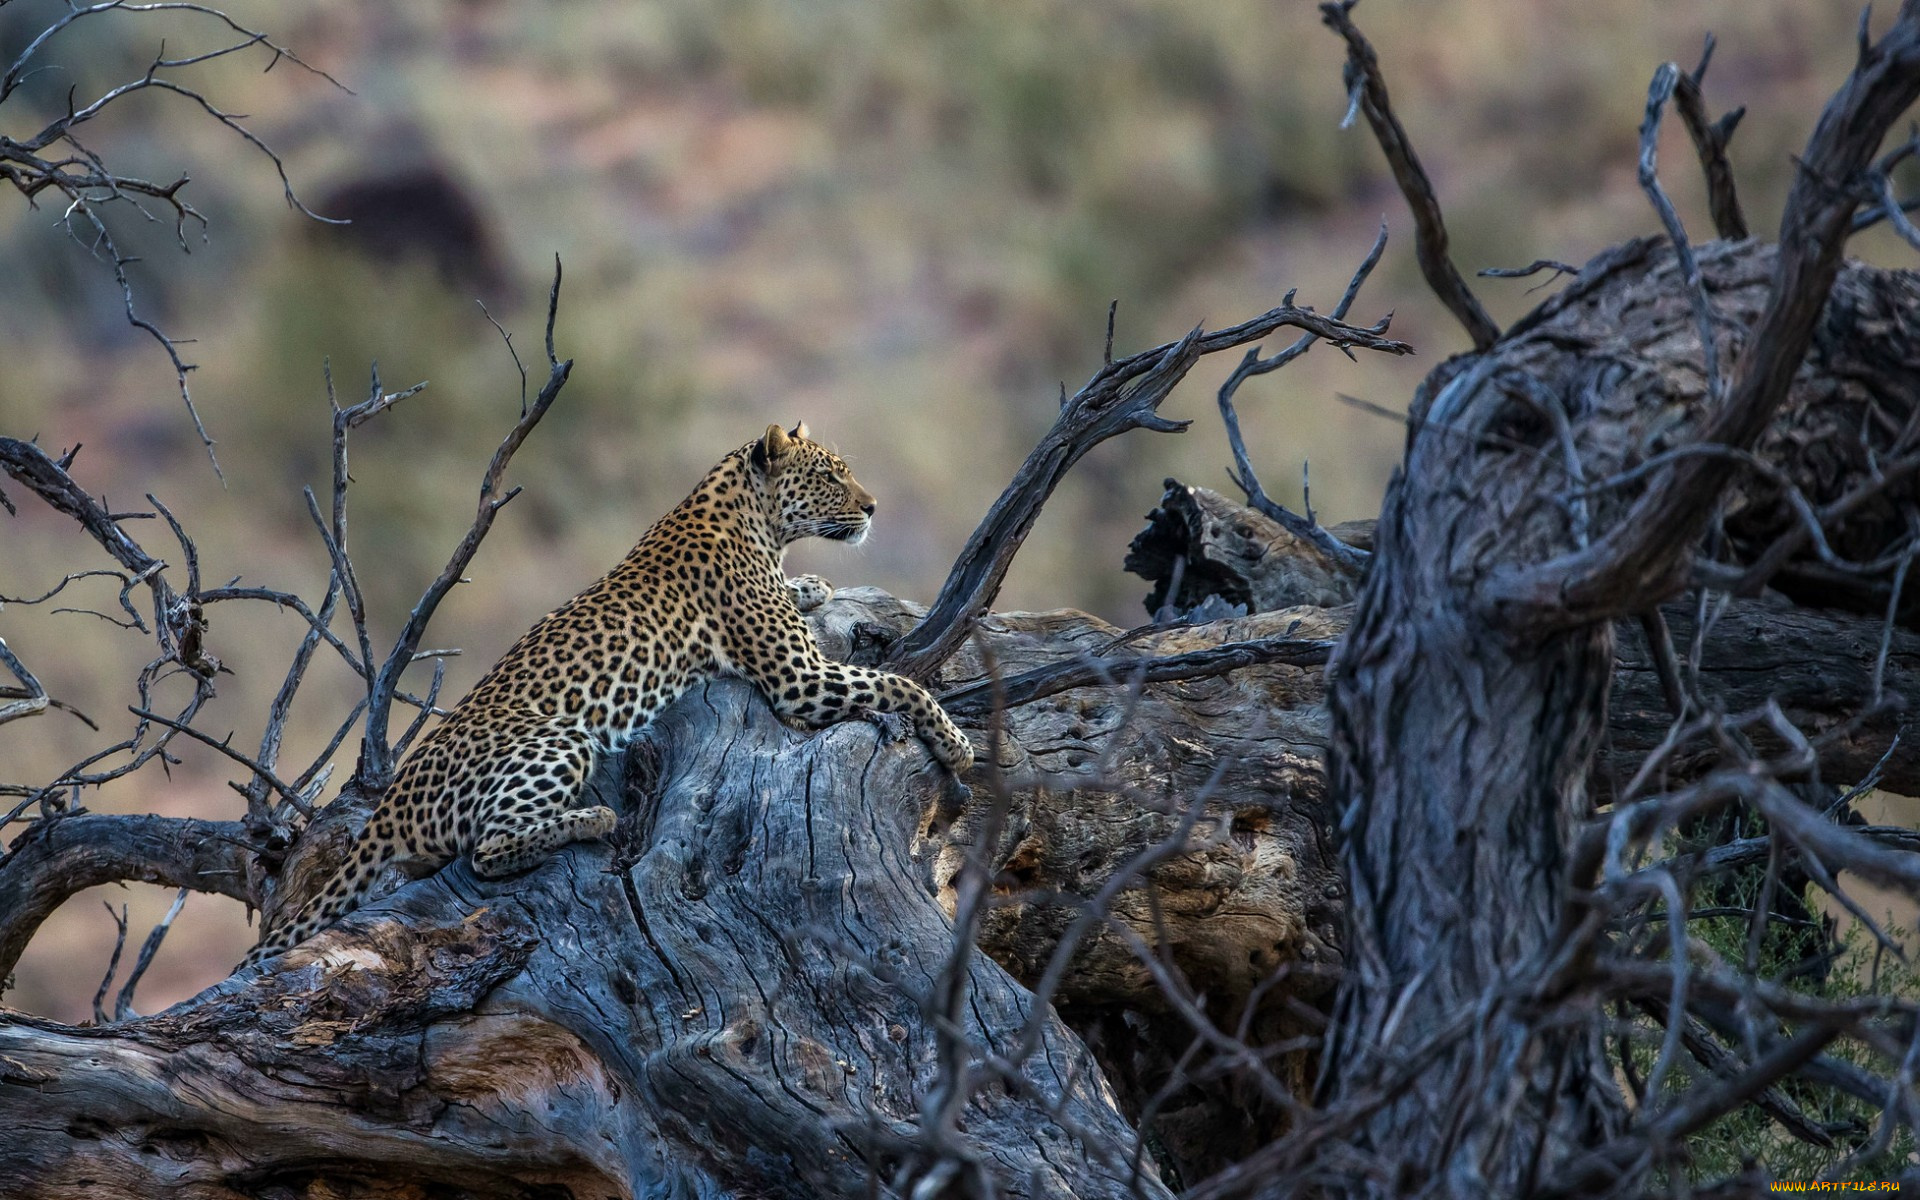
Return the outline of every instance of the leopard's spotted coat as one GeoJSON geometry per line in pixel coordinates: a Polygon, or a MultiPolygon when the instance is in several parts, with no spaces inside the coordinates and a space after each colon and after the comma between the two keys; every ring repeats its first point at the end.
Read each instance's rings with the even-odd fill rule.
{"type": "Polygon", "coordinates": [[[612,809],[575,807],[598,758],[616,752],[689,688],[717,674],[750,679],[785,719],[820,727],[861,711],[903,713],[937,760],[958,775],[972,766],[970,743],[923,687],[907,678],[825,659],[799,610],[824,602],[831,590],[814,576],[788,582],[780,564],[786,546],[810,535],[857,544],[868,531],[875,503],[838,456],[809,438],[804,424],[789,433],[777,427],[725,457],[678,507],[657,522],[614,570],[534,625],[405,760],[342,867],[297,916],[265,934],[248,961],[258,961],[302,941],[358,906],[386,867],[399,864],[417,873],[435,869],[466,852],[482,876],[500,876],[532,867],[564,844],[606,835],[616,824],[612,809]]]}

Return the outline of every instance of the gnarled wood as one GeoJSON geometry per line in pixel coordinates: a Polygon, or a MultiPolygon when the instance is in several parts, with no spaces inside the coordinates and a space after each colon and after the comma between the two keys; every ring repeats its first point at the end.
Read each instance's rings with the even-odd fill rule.
{"type": "MultiPolygon", "coordinates": [[[[375,1197],[439,1183],[475,1196],[529,1196],[545,1185],[585,1195],[862,1197],[907,1159],[936,1061],[923,993],[949,948],[950,928],[909,855],[914,822],[942,782],[923,752],[857,722],[808,736],[782,727],[745,684],[728,681],[693,692],[656,725],[657,762],[640,776],[645,799],[622,825],[623,846],[577,848],[521,879],[488,884],[458,865],[361,912],[259,973],[246,973],[171,1011],[126,1027],[83,1031],[16,1019],[0,1023],[0,1176],[25,1200],[102,1195],[321,1195],[354,1187],[375,1197]]],[[[1011,1196],[1126,1196],[1131,1164],[1113,1157],[1133,1140],[1080,1041],[988,960],[975,959],[963,1033],[1000,1052],[1032,1020],[1037,1052],[975,1096],[959,1139],[1011,1196]]],[[[1162,1195],[1148,1168],[1137,1195],[1162,1195]]]]}
{"type": "MultiPolygon", "coordinates": [[[[1263,513],[1233,502],[1213,490],[1166,479],[1160,504],[1147,515],[1148,525],[1131,543],[1123,567],[1155,583],[1145,602],[1149,613],[1176,612],[1188,617],[1233,611],[1259,612],[1301,605],[1335,607],[1351,603],[1358,591],[1359,575],[1263,513]],[[1202,608],[1208,597],[1218,597],[1222,608],[1202,608]]],[[[1371,521],[1329,530],[1340,540],[1363,550],[1371,545],[1371,521]]]]}
{"type": "MultiPolygon", "coordinates": [[[[1350,1148],[1379,1170],[1327,1181],[1335,1195],[1523,1195],[1547,1181],[1578,1179],[1575,1194],[1607,1178],[1588,1164],[1638,1164],[1744,1097],[1701,1090],[1671,1104],[1656,1094],[1635,1135],[1604,1050],[1597,998],[1577,991],[1597,956],[1604,911],[1587,920],[1579,893],[1595,883],[1574,850],[1591,809],[1590,768],[1604,736],[1614,651],[1611,620],[1645,613],[1681,592],[1729,484],[1750,469],[1752,448],[1802,401],[1851,385],[1838,363],[1912,359],[1914,280],[1841,264],[1859,181],[1889,123],[1920,94],[1920,5],[1908,0],[1888,37],[1863,50],[1808,145],[1775,251],[1724,242],[1699,258],[1706,281],[1697,292],[1672,247],[1647,256],[1654,269],[1583,272],[1566,297],[1489,348],[1441,367],[1415,398],[1405,464],[1383,503],[1374,559],[1333,675],[1329,783],[1340,809],[1348,895],[1347,964],[1329,1048],[1330,1103],[1367,1108],[1350,1148]],[[1847,318],[1885,295],[1910,317],[1869,340],[1847,318]],[[1723,355],[1734,363],[1724,395],[1701,385],[1723,355]],[[1404,1065],[1423,1046],[1432,1052],[1415,1079],[1404,1065]],[[1634,470],[1669,447],[1678,453],[1640,476],[1634,470]]],[[[1862,382],[1866,403],[1892,417],[1892,427],[1863,431],[1862,460],[1886,450],[1903,459],[1914,396],[1910,373],[1862,382]]],[[[1788,1072],[1826,1044],[1818,1041],[1765,1069],[1788,1072]]]]}
{"type": "MultiPolygon", "coordinates": [[[[1712,622],[1700,649],[1701,694],[1722,712],[1746,712],[1775,701],[1789,720],[1808,735],[1831,738],[1820,745],[1821,772],[1831,781],[1859,781],[1879,767],[1881,785],[1900,794],[1920,794],[1920,746],[1896,738],[1909,720],[1900,696],[1920,696],[1920,636],[1902,626],[1887,630],[1883,616],[1853,612],[1851,593],[1824,594],[1847,607],[1817,608],[1789,604],[1781,597],[1730,600],[1712,622]],[[1883,685],[1894,701],[1865,716],[1873,696],[1875,653],[1884,634],[1888,645],[1883,685]]],[[[1191,616],[1296,596],[1319,587],[1321,558],[1265,517],[1207,489],[1167,480],[1167,490],[1129,554],[1128,567],[1154,584],[1145,602],[1150,612],[1161,608],[1179,562],[1180,598],[1170,611],[1191,616]]],[[[1617,623],[1616,657],[1609,697],[1607,737],[1591,784],[1597,797],[1607,797],[1666,736],[1672,717],[1663,682],[1639,621],[1617,623]]],[[[1695,778],[1715,763],[1717,752],[1706,742],[1685,747],[1669,762],[1670,779],[1695,778]]],[[[1696,638],[1696,605],[1676,601],[1660,609],[1676,644],[1689,649],[1696,638]]],[[[1788,473],[1816,473],[1835,448],[1821,439],[1778,437],[1780,445],[1803,447],[1811,462],[1786,459],[1788,473]]],[[[1858,533],[1852,524],[1829,531],[1831,541],[1864,545],[1881,518],[1875,504],[1858,533]]],[[[1354,521],[1332,530],[1348,544],[1371,549],[1374,529],[1371,521],[1354,521]]],[[[1325,612],[1327,637],[1343,634],[1352,610],[1343,607],[1325,612]]],[[[1792,417],[1797,421],[1840,421],[1817,407],[1792,417]]],[[[1287,621],[1252,627],[1285,630],[1287,621]]]]}
{"type": "Polygon", "coordinates": [[[0,980],[5,980],[43,921],[74,894],[100,884],[135,881],[206,891],[249,902],[246,834],[242,822],[209,821],[144,814],[124,815],[76,812],[34,822],[0,857],[0,980]]]}

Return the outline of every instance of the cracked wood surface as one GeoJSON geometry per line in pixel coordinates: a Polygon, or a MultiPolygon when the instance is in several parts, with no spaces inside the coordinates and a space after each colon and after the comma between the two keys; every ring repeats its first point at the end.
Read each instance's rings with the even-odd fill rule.
{"type": "MultiPolygon", "coordinates": [[[[406,1196],[424,1182],[483,1196],[526,1196],[556,1186],[584,1196],[863,1196],[900,1158],[936,1061],[918,995],[942,964],[951,931],[911,854],[914,820],[941,783],[922,751],[857,722],[808,736],[781,726],[745,683],[723,682],[693,692],[659,722],[641,787],[647,800],[623,825],[619,848],[575,847],[523,878],[490,884],[459,864],[363,910],[260,973],[244,973],[163,1014],[116,1028],[78,1030],[18,1017],[0,1021],[0,1174],[15,1195],[33,1199],[104,1195],[406,1196]]],[[[1097,1157],[1134,1142],[1082,1042],[987,959],[974,959],[966,1034],[1000,1048],[1033,1018],[1040,1046],[1009,1085],[988,1087],[968,1108],[963,1144],[985,1159],[1009,1196],[1123,1196],[1128,1166],[1097,1157]]],[[[1148,1168],[1142,1195],[1161,1194],[1148,1168]]]]}
{"type": "MultiPolygon", "coordinates": [[[[763,1178],[795,1179],[790,1195],[865,1195],[869,1162],[884,1175],[905,1147],[931,1065],[930,1028],[915,1000],[946,955],[956,876],[979,831],[984,788],[950,820],[925,756],[858,721],[811,736],[781,727],[745,684],[722,683],[692,694],[663,721],[630,772],[619,853],[581,847],[531,875],[493,885],[457,866],[398,894],[286,959],[284,971],[232,980],[164,1015],[103,1031],[0,1020],[0,1112],[17,1133],[0,1150],[0,1177],[36,1181],[27,1195],[309,1195],[346,1182],[378,1197],[383,1180],[428,1178],[490,1197],[558,1185],[580,1194],[737,1196],[763,1178]]],[[[1030,994],[1083,905],[1200,808],[1188,843],[1112,893],[1113,920],[1082,942],[1052,999],[1074,1033],[1048,1018],[1043,1053],[1028,1065],[1038,1096],[1068,1094],[1072,1118],[1131,1148],[1130,1118],[1165,1079],[1187,1034],[1128,939],[1158,946],[1228,1029],[1257,985],[1286,971],[1248,1026],[1267,1043],[1302,1033],[1340,963],[1340,896],[1324,814],[1325,685],[1319,669],[1270,664],[1199,680],[1072,689],[1008,712],[999,761],[1013,804],[991,862],[998,894],[981,931],[974,1036],[1007,1042],[1032,1015],[1030,994]]],[[[1703,670],[1731,708],[1777,693],[1799,720],[1839,719],[1871,683],[1856,651],[1879,635],[1869,618],[1737,602],[1708,641],[1703,670]]],[[[1079,655],[1161,656],[1261,637],[1338,638],[1349,610],[1297,607],[1132,637],[1080,612],[992,615],[981,636],[1002,676],[1079,655]]],[[[1159,1116],[1160,1162],[1187,1180],[1241,1156],[1284,1126],[1284,1112],[1238,1078],[1187,1090],[1159,1116]]],[[[967,1130],[1012,1180],[1041,1165],[1044,1195],[1102,1195],[1099,1169],[1033,1097],[999,1096],[967,1130]]],[[[813,617],[824,648],[837,658],[875,660],[920,610],[874,589],[846,589],[813,617]]],[[[1624,764],[1659,739],[1666,721],[1660,684],[1628,637],[1615,678],[1612,755],[1624,764]]],[[[1829,778],[1863,771],[1885,746],[1872,728],[1834,749],[1829,778]]],[[[1896,629],[1888,683],[1897,690],[1920,663],[1920,638],[1896,629]]],[[[987,676],[978,643],[950,660],[942,687],[958,690],[987,676]]],[[[1904,749],[1887,762],[1889,785],[1914,787],[1916,760],[1904,749]]],[[[1313,1064],[1295,1053],[1275,1073],[1304,1095],[1313,1064]]],[[[984,717],[966,726],[984,751],[984,717]]]]}
{"type": "MultiPolygon", "coordinates": [[[[1808,736],[1833,735],[1821,752],[1822,776],[1835,782],[1863,779],[1893,746],[1882,768],[1882,786],[1900,794],[1920,794],[1920,749],[1908,739],[1892,744],[1908,720],[1905,704],[1896,703],[1862,721],[1853,721],[1873,695],[1873,664],[1884,630],[1884,616],[1850,611],[1852,595],[1836,597],[1846,608],[1796,606],[1781,596],[1729,600],[1710,623],[1699,662],[1704,695],[1725,713],[1752,711],[1771,699],[1808,736]]],[[[1129,557],[1129,567],[1152,582],[1149,610],[1163,603],[1178,559],[1182,580],[1176,611],[1219,611],[1222,606],[1261,604],[1264,599],[1291,600],[1324,586],[1318,558],[1272,520],[1205,488],[1167,480],[1167,491],[1129,557]],[[1295,554],[1307,554],[1304,569],[1295,554]]],[[[1617,643],[1609,700],[1607,743],[1600,752],[1593,787],[1602,799],[1666,736],[1672,716],[1644,630],[1635,620],[1615,623],[1617,643]]],[[[1885,688],[1897,696],[1920,695],[1920,635],[1902,623],[1889,632],[1885,688]]],[[[1697,629],[1695,605],[1677,601],[1660,609],[1683,656],[1697,629]]],[[[1668,774],[1676,780],[1697,776],[1717,761],[1708,748],[1698,746],[1675,755],[1668,774]]],[[[1325,610],[1317,636],[1339,637],[1352,611],[1345,605],[1325,610]]],[[[1350,522],[1332,531],[1351,545],[1369,547],[1372,522],[1350,522]]],[[[1286,631],[1286,609],[1242,630],[1286,631]]],[[[1850,525],[1836,532],[1836,540],[1853,536],[1850,525]]],[[[1818,421],[1818,414],[1796,415],[1795,421],[1818,421]]],[[[1776,745],[1761,731],[1761,745],[1776,745]]]]}

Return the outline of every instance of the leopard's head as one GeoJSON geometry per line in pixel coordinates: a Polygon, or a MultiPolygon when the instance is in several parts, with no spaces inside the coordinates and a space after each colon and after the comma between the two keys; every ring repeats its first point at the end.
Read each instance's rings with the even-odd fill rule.
{"type": "Polygon", "coordinates": [[[782,545],[807,537],[821,537],[857,545],[867,537],[875,507],[874,497],[856,481],[846,463],[838,455],[810,439],[804,422],[787,431],[774,424],[749,450],[751,465],[765,477],[782,545]]]}

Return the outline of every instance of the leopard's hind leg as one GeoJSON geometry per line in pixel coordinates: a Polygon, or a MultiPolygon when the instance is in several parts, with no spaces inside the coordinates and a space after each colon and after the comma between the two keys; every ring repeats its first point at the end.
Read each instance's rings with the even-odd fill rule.
{"type": "Polygon", "coordinates": [[[607,835],[615,827],[617,816],[608,806],[575,807],[592,773],[598,750],[595,740],[582,730],[549,728],[530,733],[514,745],[509,762],[491,779],[477,826],[470,860],[477,874],[493,879],[535,867],[562,846],[607,835]]]}

